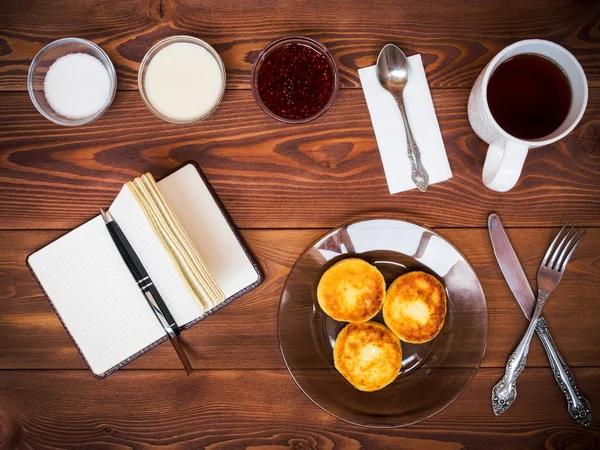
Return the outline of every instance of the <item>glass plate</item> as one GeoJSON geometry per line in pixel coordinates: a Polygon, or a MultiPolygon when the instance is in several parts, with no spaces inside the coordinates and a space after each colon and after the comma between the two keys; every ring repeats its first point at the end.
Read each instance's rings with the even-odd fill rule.
{"type": "MultiPolygon", "coordinates": [[[[469,262],[451,243],[434,231],[412,223],[388,219],[361,221],[340,227],[321,237],[302,254],[290,272],[281,296],[278,317],[278,332],[281,351],[285,362],[293,378],[303,392],[318,406],[333,416],[354,424],[370,427],[400,427],[415,423],[432,416],[451,404],[468,385],[478,370],[486,348],[488,322],[486,299],[478,278],[469,262]],[[403,357],[402,368],[397,379],[381,391],[363,392],[356,389],[335,369],[333,361],[333,346],[338,333],[347,324],[330,319],[319,307],[316,296],[317,285],[324,271],[336,262],[353,254],[375,265],[383,274],[388,286],[397,277],[409,271],[422,270],[438,278],[447,290],[447,316],[441,332],[434,340],[424,344],[410,344],[402,342],[403,357]]],[[[383,323],[381,312],[374,320],[383,323]]]]}

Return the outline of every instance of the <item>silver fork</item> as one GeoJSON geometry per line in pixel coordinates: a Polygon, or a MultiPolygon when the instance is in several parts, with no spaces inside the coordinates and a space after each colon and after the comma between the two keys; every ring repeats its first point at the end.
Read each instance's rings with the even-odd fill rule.
{"type": "Polygon", "coordinates": [[[556,236],[545,255],[539,268],[537,276],[538,292],[535,310],[525,334],[521,341],[508,360],[504,377],[492,388],[492,403],[494,414],[499,415],[506,411],[512,404],[517,397],[516,381],[525,366],[531,340],[545,303],[549,295],[558,285],[563,275],[568,262],[587,230],[578,235],[580,227],[572,234],[574,226],[560,239],[567,225],[566,223],[556,236]]]}

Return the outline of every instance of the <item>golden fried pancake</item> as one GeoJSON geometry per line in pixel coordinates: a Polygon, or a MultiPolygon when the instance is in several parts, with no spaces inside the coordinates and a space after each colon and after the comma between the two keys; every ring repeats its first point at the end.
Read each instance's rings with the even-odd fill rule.
{"type": "Polygon", "coordinates": [[[349,323],[339,334],[334,345],[334,363],[336,368],[353,386],[362,391],[374,391],[382,388],[389,384],[399,375],[402,359],[402,352],[400,342],[393,333],[384,326],[375,322],[368,322],[364,323],[349,323]]]}
{"type": "Polygon", "coordinates": [[[408,273],[397,278],[388,289],[383,309],[383,315],[385,323],[400,340],[412,343],[422,343],[430,341],[437,336],[443,326],[446,314],[446,296],[444,287],[436,278],[424,272],[417,271],[408,273]]]}
{"type": "Polygon", "coordinates": [[[321,278],[317,288],[317,297],[319,304],[325,313],[337,321],[357,322],[365,322],[374,317],[381,309],[385,296],[385,280],[377,268],[359,258],[347,258],[336,263],[325,272],[321,278]]]}

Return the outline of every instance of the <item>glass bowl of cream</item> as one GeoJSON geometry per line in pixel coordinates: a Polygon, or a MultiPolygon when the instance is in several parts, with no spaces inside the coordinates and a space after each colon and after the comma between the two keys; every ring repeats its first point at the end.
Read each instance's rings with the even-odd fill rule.
{"type": "Polygon", "coordinates": [[[54,41],[42,48],[33,59],[28,72],[28,89],[31,100],[38,111],[49,120],[57,124],[67,126],[76,126],[89,123],[101,117],[112,103],[117,89],[117,79],[115,69],[108,55],[97,45],[85,39],[70,37],[54,41]]]}
{"type": "Polygon", "coordinates": [[[192,123],[206,118],[216,110],[225,92],[226,76],[225,67],[222,60],[214,48],[202,40],[191,36],[174,36],[162,40],[153,46],[147,53],[141,63],[138,74],[138,87],[145,104],[158,117],[169,122],[179,124],[192,123]]]}

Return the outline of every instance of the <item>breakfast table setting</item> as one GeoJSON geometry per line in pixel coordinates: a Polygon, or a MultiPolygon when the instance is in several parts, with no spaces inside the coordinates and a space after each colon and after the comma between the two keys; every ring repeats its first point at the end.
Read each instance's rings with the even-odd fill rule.
{"type": "Polygon", "coordinates": [[[334,0],[330,1],[96,0],[0,1],[0,449],[499,449],[513,448],[584,449],[600,448],[600,328],[598,321],[600,282],[600,3],[591,0],[459,1],[334,0]]]}

